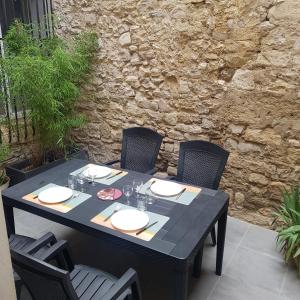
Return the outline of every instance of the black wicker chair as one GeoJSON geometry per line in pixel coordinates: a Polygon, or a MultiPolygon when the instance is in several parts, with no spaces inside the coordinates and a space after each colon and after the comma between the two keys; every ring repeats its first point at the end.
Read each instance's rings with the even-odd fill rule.
{"type": "Polygon", "coordinates": [[[74,265],[71,258],[68,245],[66,241],[59,241],[50,247],[44,252],[38,258],[34,256],[21,251],[11,249],[12,264],[15,270],[21,278],[24,284],[27,288],[33,300],[58,300],[62,299],[77,300],[116,300],[126,299],[137,300],[141,299],[137,273],[130,268],[119,280],[111,275],[96,269],[82,265],[74,265]],[[46,262],[53,259],[62,254],[64,258],[64,268],[58,268],[46,262]]]}
{"type": "MultiPolygon", "coordinates": [[[[187,183],[198,186],[217,190],[229,156],[229,152],[217,145],[206,141],[195,140],[181,143],[179,153],[179,159],[177,172],[177,176],[172,178],[178,181],[187,183]]],[[[212,243],[214,247],[216,244],[216,232],[214,226],[211,232],[212,243]]]]}
{"type": "MultiPolygon", "coordinates": [[[[48,233],[38,239],[33,239],[33,238],[21,235],[12,234],[9,238],[9,245],[11,250],[15,250],[24,252],[30,254],[35,255],[38,257],[44,253],[49,247],[57,242],[57,241],[53,233],[48,233]]],[[[23,283],[19,276],[14,272],[14,278],[16,289],[17,299],[20,299],[21,295],[21,291],[23,283]]],[[[59,257],[57,259],[59,260],[59,257]]]]}
{"type": "Polygon", "coordinates": [[[120,168],[125,169],[151,174],[156,173],[155,164],[163,138],[160,134],[150,129],[141,127],[134,127],[134,128],[123,129],[123,136],[121,156],[121,160],[116,160],[106,163],[106,165],[111,165],[120,162],[120,168]]]}

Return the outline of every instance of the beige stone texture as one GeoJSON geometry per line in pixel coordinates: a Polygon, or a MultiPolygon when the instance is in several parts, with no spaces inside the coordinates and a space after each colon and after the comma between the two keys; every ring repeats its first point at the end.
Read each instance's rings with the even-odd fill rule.
{"type": "Polygon", "coordinates": [[[211,141],[227,148],[232,152],[220,186],[232,196],[230,203],[230,214],[260,225],[269,226],[272,221],[271,211],[281,202],[280,187],[299,183],[300,175],[299,149],[300,125],[300,67],[299,63],[300,45],[300,0],[222,0],[218,1],[190,0],[159,1],[155,0],[126,0],[82,1],[54,0],[54,12],[60,21],[56,32],[63,36],[69,36],[85,30],[95,31],[98,35],[100,47],[96,57],[89,81],[83,86],[83,96],[77,108],[87,115],[88,123],[85,130],[73,132],[77,142],[88,146],[92,158],[102,161],[119,157],[121,146],[121,132],[123,128],[134,126],[146,126],[156,130],[165,136],[158,163],[161,172],[176,173],[179,142],[192,139],[202,139],[211,141]]]}

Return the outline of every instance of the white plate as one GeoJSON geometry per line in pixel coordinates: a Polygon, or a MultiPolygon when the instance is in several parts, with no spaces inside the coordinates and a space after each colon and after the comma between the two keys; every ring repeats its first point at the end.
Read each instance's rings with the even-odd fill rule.
{"type": "Polygon", "coordinates": [[[149,216],[144,212],[134,209],[123,209],[125,210],[121,210],[114,214],[111,218],[111,223],[115,228],[126,231],[133,231],[138,230],[145,227],[149,222],[149,216]]]}
{"type": "Polygon", "coordinates": [[[93,177],[91,176],[95,175],[95,178],[102,178],[107,176],[111,174],[111,169],[106,167],[100,166],[91,166],[82,172],[85,177],[93,177]]]}
{"type": "Polygon", "coordinates": [[[176,183],[167,181],[156,181],[150,188],[152,192],[158,195],[168,197],[174,196],[179,194],[183,189],[184,188],[180,185],[176,183]]]}
{"type": "Polygon", "coordinates": [[[60,203],[65,201],[71,198],[73,194],[73,191],[70,189],[66,187],[62,187],[58,186],[56,187],[52,187],[42,191],[42,192],[39,193],[38,198],[41,202],[47,203],[49,204],[60,203]]]}

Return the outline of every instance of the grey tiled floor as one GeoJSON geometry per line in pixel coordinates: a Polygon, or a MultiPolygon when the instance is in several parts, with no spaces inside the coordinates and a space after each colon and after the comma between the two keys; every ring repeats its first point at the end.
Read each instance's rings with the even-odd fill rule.
{"type": "MultiPolygon", "coordinates": [[[[209,239],[205,246],[201,278],[196,279],[190,278],[189,300],[279,300],[300,300],[300,281],[294,269],[285,265],[275,246],[276,233],[272,231],[234,219],[229,216],[223,267],[223,274],[220,278],[214,274],[216,249],[209,245],[209,239]]],[[[105,241],[100,241],[63,226],[16,209],[15,213],[17,233],[38,237],[51,230],[60,239],[66,239],[70,242],[76,262],[95,266],[119,276],[130,266],[138,271],[142,285],[144,299],[167,300],[172,298],[169,293],[172,288],[169,274],[158,272],[160,266],[146,261],[141,261],[128,249],[123,249],[116,245],[113,253],[106,250],[105,241]]],[[[23,300],[30,298],[23,290],[23,300]]]]}

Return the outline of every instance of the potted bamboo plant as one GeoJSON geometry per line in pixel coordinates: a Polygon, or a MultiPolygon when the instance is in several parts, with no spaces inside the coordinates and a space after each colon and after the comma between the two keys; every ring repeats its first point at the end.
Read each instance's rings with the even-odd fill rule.
{"type": "Polygon", "coordinates": [[[9,178],[6,174],[4,166],[4,162],[7,158],[9,153],[9,149],[8,145],[4,144],[1,144],[0,147],[0,165],[0,193],[9,186],[10,179],[9,178]]]}
{"type": "Polygon", "coordinates": [[[63,162],[72,145],[71,132],[72,128],[81,128],[84,124],[85,118],[75,110],[75,105],[79,98],[81,84],[85,81],[91,67],[94,54],[97,48],[97,36],[92,33],[83,33],[72,39],[64,40],[57,37],[51,37],[40,40],[33,38],[30,27],[17,21],[9,29],[4,39],[6,55],[0,62],[9,79],[9,86],[11,97],[17,101],[22,101],[30,112],[30,119],[35,132],[35,142],[32,148],[32,157],[26,160],[17,162],[7,168],[7,173],[11,179],[12,185],[41,172],[48,168],[63,162]]]}
{"type": "Polygon", "coordinates": [[[300,190],[299,186],[294,186],[296,187],[292,187],[290,191],[286,190],[282,191],[283,197],[283,202],[279,209],[275,214],[276,218],[274,222],[278,225],[276,227],[278,234],[277,243],[280,249],[284,256],[286,262],[292,262],[296,265],[298,272],[299,277],[300,275],[300,190]]]}

